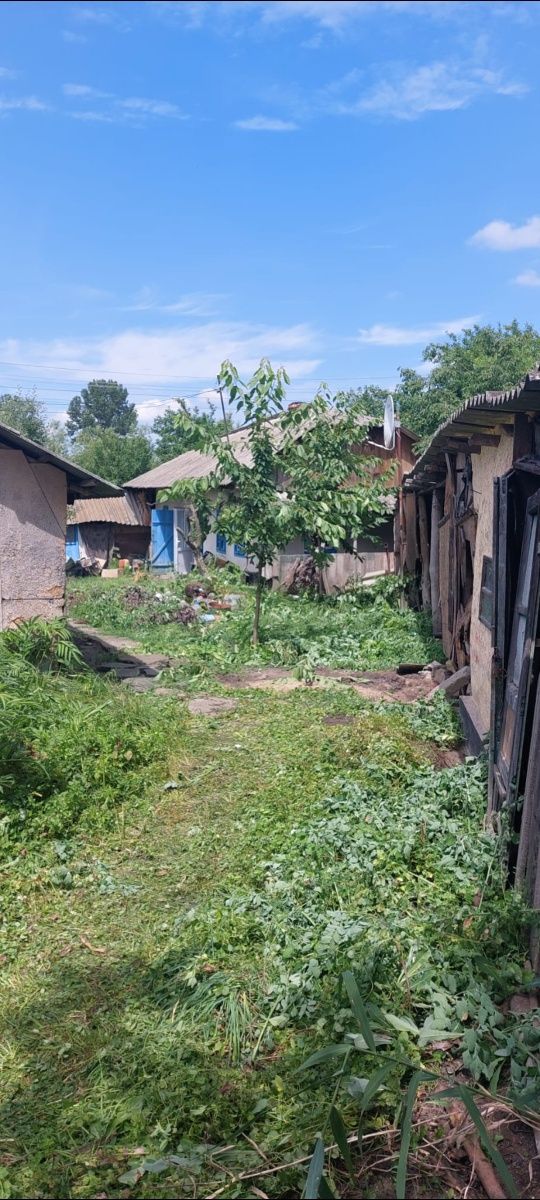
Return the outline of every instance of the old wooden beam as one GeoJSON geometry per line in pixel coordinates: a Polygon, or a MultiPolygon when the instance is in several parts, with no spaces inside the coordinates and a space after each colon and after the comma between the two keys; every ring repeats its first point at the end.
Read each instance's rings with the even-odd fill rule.
{"type": "Polygon", "coordinates": [[[431,609],[431,595],[430,562],[427,508],[426,501],[424,495],[420,494],[417,501],[418,505],[419,537],[420,546],[421,574],[422,604],[423,610],[431,609]]]}
{"type": "Polygon", "coordinates": [[[500,434],[475,433],[471,439],[469,445],[471,449],[476,446],[480,447],[485,446],[498,446],[500,442],[500,434]]]}
{"type": "Polygon", "coordinates": [[[442,628],[439,583],[439,523],[441,515],[440,493],[434,490],[432,500],[431,523],[430,556],[429,566],[433,632],[436,637],[441,637],[442,628]]]}

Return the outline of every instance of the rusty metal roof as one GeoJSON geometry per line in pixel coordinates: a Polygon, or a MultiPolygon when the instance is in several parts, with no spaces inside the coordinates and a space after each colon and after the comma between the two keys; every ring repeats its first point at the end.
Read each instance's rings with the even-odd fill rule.
{"type": "Polygon", "coordinates": [[[68,513],[67,523],[72,524],[95,523],[95,522],[134,526],[150,526],[150,513],[145,500],[142,496],[130,492],[118,497],[98,499],[76,499],[68,513]]]}
{"type": "MultiPolygon", "coordinates": [[[[442,456],[447,448],[449,439],[469,434],[472,439],[475,433],[504,423],[509,414],[524,412],[540,412],[540,363],[515,386],[504,390],[488,391],[474,395],[436,430],[430,442],[415,464],[414,468],[405,476],[404,487],[418,485],[424,472],[442,456]]],[[[467,450],[467,443],[464,439],[463,450],[467,450]]]]}
{"type": "Polygon", "coordinates": [[[65,473],[67,477],[68,493],[69,498],[80,495],[87,496],[112,497],[121,495],[121,489],[78,465],[50,451],[45,447],[31,440],[5,424],[0,422],[0,446],[21,450],[27,458],[41,463],[45,463],[57,468],[65,473]]]}

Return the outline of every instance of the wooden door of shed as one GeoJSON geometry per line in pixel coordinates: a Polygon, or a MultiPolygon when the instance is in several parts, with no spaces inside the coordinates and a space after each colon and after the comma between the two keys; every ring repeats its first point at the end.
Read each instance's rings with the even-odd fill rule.
{"type": "Polygon", "coordinates": [[[493,766],[493,783],[492,806],[496,809],[513,805],[517,797],[520,781],[525,731],[532,683],[537,678],[540,658],[537,634],[540,597],[540,490],[528,500],[521,554],[516,598],[512,619],[512,629],[504,690],[504,697],[496,757],[493,766]]]}

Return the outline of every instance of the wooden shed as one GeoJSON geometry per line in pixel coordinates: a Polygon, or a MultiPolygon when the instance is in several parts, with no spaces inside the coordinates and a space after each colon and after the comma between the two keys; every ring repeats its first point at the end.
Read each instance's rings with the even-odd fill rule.
{"type": "Polygon", "coordinates": [[[470,665],[470,694],[462,696],[460,704],[467,741],[472,752],[488,749],[490,770],[489,811],[509,810],[518,843],[511,871],[535,908],[540,907],[540,365],[513,389],[476,395],[442,425],[403,483],[399,535],[401,568],[411,574],[421,608],[431,611],[434,633],[441,637],[446,655],[454,667],[470,665]]]}
{"type": "Polygon", "coordinates": [[[108,566],[112,553],[116,552],[120,558],[145,560],[148,554],[150,542],[150,512],[143,493],[127,490],[123,494],[112,498],[94,499],[79,499],[68,509],[66,539],[66,558],[76,561],[84,557],[98,561],[103,566],[108,566]]]}

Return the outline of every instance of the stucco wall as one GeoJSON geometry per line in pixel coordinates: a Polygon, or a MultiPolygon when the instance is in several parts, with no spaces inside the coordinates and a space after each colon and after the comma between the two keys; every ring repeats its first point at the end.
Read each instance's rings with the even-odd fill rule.
{"type": "Polygon", "coordinates": [[[479,609],[483,556],[492,557],[493,531],[493,480],[511,468],[513,459],[513,436],[503,433],[498,447],[482,447],[480,454],[472,455],[474,504],[477,512],[477,521],[470,642],[471,648],[471,692],[483,732],[488,732],[490,724],[491,688],[491,663],[492,655],[491,632],[479,619],[479,609]]]}
{"type": "Polygon", "coordinates": [[[65,473],[47,464],[27,461],[22,451],[0,447],[0,628],[5,628],[16,619],[33,616],[54,617],[62,615],[64,606],[65,568],[65,541],[67,490],[65,473]]]}

